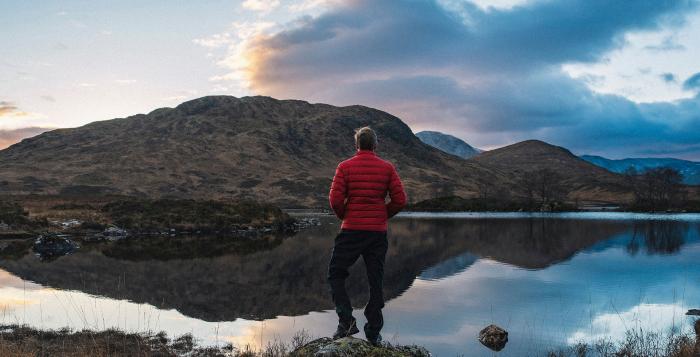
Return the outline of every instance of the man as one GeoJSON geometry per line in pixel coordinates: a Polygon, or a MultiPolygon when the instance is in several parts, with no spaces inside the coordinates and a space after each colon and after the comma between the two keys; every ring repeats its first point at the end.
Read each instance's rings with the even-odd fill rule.
{"type": "Polygon", "coordinates": [[[334,339],[350,336],[358,332],[355,319],[352,315],[353,309],[345,288],[345,281],[348,276],[348,270],[361,255],[365,263],[370,290],[370,297],[364,311],[367,320],[364,329],[367,340],[374,345],[380,344],[382,339],[380,333],[383,326],[383,318],[381,310],[384,306],[383,289],[383,267],[388,246],[387,237],[387,220],[398,213],[406,205],[406,196],[400,179],[393,165],[379,158],[374,152],[377,146],[377,138],[375,132],[367,126],[357,130],[355,134],[356,154],[351,158],[340,163],[336,170],[331,187],[329,197],[331,208],[342,221],[341,231],[336,237],[328,274],[328,279],[339,320],[339,324],[334,339]],[[386,202],[387,192],[391,200],[386,202]]]}

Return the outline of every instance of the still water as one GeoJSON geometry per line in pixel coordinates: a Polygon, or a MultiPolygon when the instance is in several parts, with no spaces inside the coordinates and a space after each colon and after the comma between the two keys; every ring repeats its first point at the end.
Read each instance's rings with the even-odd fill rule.
{"type": "MultiPolygon", "coordinates": [[[[620,213],[529,214],[409,214],[391,220],[389,236],[390,243],[385,274],[385,341],[424,345],[437,356],[490,356],[494,355],[475,340],[479,330],[492,322],[509,330],[510,342],[498,356],[540,355],[550,348],[603,338],[622,339],[626,329],[641,328],[657,331],[691,328],[685,310],[700,307],[700,215],[640,215],[620,213]]],[[[271,238],[253,247],[247,247],[244,253],[227,238],[161,238],[148,241],[84,244],[77,253],[46,262],[29,253],[0,258],[0,323],[22,323],[41,328],[101,329],[115,327],[131,331],[166,331],[172,336],[190,332],[204,343],[223,343],[259,348],[275,338],[288,342],[297,331],[305,330],[314,337],[332,334],[336,322],[325,280],[325,272],[338,224],[333,217],[321,217],[322,224],[287,238],[271,238]]],[[[356,308],[355,316],[364,324],[361,308],[368,294],[360,259],[347,283],[356,308]]]]}

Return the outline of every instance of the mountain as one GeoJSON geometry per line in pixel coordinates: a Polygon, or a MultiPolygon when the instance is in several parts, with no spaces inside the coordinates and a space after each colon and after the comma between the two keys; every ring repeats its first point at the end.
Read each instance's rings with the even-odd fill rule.
{"type": "Polygon", "coordinates": [[[614,160],[605,158],[600,156],[584,155],[581,158],[596,165],[616,173],[624,173],[627,169],[631,167],[635,169],[639,172],[643,172],[653,168],[668,167],[678,170],[683,176],[683,183],[691,185],[700,185],[700,162],[696,162],[678,159],[668,158],[630,158],[614,160]]]}
{"type": "Polygon", "coordinates": [[[497,149],[487,151],[475,157],[468,160],[506,176],[515,181],[535,171],[543,169],[549,169],[561,176],[562,182],[569,193],[569,198],[587,201],[614,202],[626,201],[632,198],[630,193],[626,186],[622,176],[608,171],[590,163],[578,157],[563,147],[555,146],[539,140],[528,140],[497,149]]]}
{"type": "Polygon", "coordinates": [[[366,125],[373,126],[379,137],[378,155],[393,162],[404,181],[410,200],[417,201],[437,196],[447,187],[455,194],[466,197],[474,196],[478,186],[487,183],[513,188],[509,179],[476,162],[467,162],[422,143],[399,118],[378,110],[362,106],[339,107],[294,100],[278,100],[267,97],[208,96],[183,103],[174,108],[161,108],[146,114],[95,122],[76,128],[53,130],[22,141],[0,152],[0,194],[102,194],[107,193],[157,197],[224,199],[248,198],[265,201],[287,207],[326,207],[328,189],[337,164],[354,154],[353,129],[366,125]]]}
{"type": "Polygon", "coordinates": [[[467,159],[477,155],[481,152],[481,150],[474,148],[462,140],[454,136],[434,131],[422,131],[415,134],[421,141],[427,144],[445,152],[462,158],[467,159]]]}

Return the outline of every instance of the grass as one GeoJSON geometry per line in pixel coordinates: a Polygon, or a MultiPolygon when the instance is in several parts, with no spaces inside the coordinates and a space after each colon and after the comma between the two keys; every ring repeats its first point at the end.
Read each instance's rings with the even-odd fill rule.
{"type": "MultiPolygon", "coordinates": [[[[0,325],[0,356],[73,356],[77,357],[98,356],[160,356],[217,357],[221,356],[236,357],[312,357],[320,344],[324,345],[329,342],[329,338],[313,340],[307,332],[303,330],[297,333],[288,344],[278,340],[269,343],[261,350],[257,350],[248,345],[241,348],[228,344],[221,346],[202,346],[189,334],[170,339],[165,333],[129,333],[113,329],[98,332],[89,330],[73,331],[67,329],[55,330],[38,330],[26,326],[12,325],[0,325]]],[[[414,354],[418,347],[410,346],[395,346],[371,347],[363,342],[362,353],[352,355],[378,357],[394,357],[427,356],[424,354],[414,354]]]]}
{"type": "Polygon", "coordinates": [[[200,229],[229,229],[233,227],[251,226],[258,227],[269,225],[280,225],[290,220],[290,217],[275,206],[249,201],[229,202],[163,199],[149,200],[124,199],[111,202],[102,207],[102,211],[118,226],[123,228],[140,230],[161,229],[193,230],[200,229]]]}
{"type": "Polygon", "coordinates": [[[235,356],[233,346],[215,347],[199,347],[191,335],[184,335],[171,340],[164,333],[152,334],[144,334],[128,333],[116,330],[108,330],[97,332],[86,330],[81,331],[61,330],[49,330],[45,331],[33,329],[25,326],[10,325],[0,327],[0,356],[7,356],[100,356],[235,356]]]}
{"type": "MultiPolygon", "coordinates": [[[[679,333],[675,331],[671,331],[665,334],[657,332],[645,331],[641,329],[627,330],[625,339],[621,341],[615,342],[605,339],[600,340],[594,343],[590,343],[580,342],[571,346],[550,351],[546,357],[695,357],[700,356],[700,354],[694,354],[695,349],[696,337],[691,335],[679,333]]],[[[695,322],[696,330],[700,328],[700,320],[695,322]]]]}
{"type": "Polygon", "coordinates": [[[271,228],[278,231],[287,228],[295,220],[274,205],[249,201],[226,201],[171,199],[147,199],[119,196],[80,197],[66,196],[30,196],[0,196],[0,221],[11,226],[4,234],[20,231],[34,233],[61,229],[55,225],[50,225],[49,222],[59,222],[76,219],[84,223],[80,226],[70,228],[76,233],[87,230],[102,230],[110,224],[136,232],[160,232],[173,229],[180,231],[194,231],[199,230],[203,233],[254,228],[271,228]]]}

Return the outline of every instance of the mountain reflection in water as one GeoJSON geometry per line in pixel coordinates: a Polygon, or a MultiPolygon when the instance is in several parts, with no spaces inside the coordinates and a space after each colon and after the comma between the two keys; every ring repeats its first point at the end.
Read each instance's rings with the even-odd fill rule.
{"type": "MultiPolygon", "coordinates": [[[[506,219],[484,218],[459,219],[449,218],[398,218],[390,224],[389,249],[385,270],[385,294],[390,317],[392,308],[402,312],[387,325],[409,326],[427,317],[433,326],[416,326],[411,333],[405,332],[403,338],[410,338],[441,351],[453,351],[426,337],[438,330],[466,333],[460,321],[471,318],[462,315],[469,311],[477,325],[489,321],[475,308],[492,309],[498,299],[480,296],[501,281],[511,281],[501,293],[523,301],[502,308],[510,314],[518,314],[513,308],[527,302],[528,309],[537,310],[537,301],[528,300],[533,294],[524,283],[512,284],[512,277],[497,276],[502,270],[525,278],[529,272],[566,271],[568,262],[580,252],[612,252],[621,249],[627,257],[651,256],[672,257],[683,251],[685,245],[697,243],[699,227],[697,222],[611,219],[599,220],[560,219],[556,218],[520,218],[506,219]],[[442,295],[434,300],[439,306],[425,307],[418,297],[435,283],[448,291],[428,293],[442,295]],[[475,274],[491,274],[495,274],[485,285],[475,286],[455,282],[476,280],[475,274]],[[450,294],[470,296],[469,300],[441,303],[450,294]],[[406,293],[406,299],[397,299],[406,293]]],[[[169,238],[144,244],[132,241],[82,246],[78,252],[46,263],[29,254],[0,259],[0,268],[24,280],[61,290],[76,290],[97,296],[148,304],[164,310],[175,309],[186,316],[204,321],[267,320],[282,316],[309,316],[309,312],[331,310],[332,306],[325,279],[327,264],[338,225],[334,218],[322,218],[322,225],[286,238],[272,237],[254,247],[241,252],[231,245],[230,238],[207,237],[169,238]]],[[[363,264],[355,264],[347,285],[355,306],[359,308],[366,302],[367,290],[363,264]]],[[[598,267],[592,263],[567,273],[582,279],[590,278],[592,287],[601,279],[601,286],[607,286],[606,279],[585,270],[598,267]]],[[[611,261],[604,261],[610,274],[627,269],[611,261]]],[[[562,296],[571,296],[572,303],[586,305],[569,289],[561,292],[562,296]]],[[[618,308],[634,306],[630,300],[618,308]]],[[[664,266],[675,264],[672,260],[664,260],[664,266]]],[[[631,280],[626,288],[637,288],[631,280]]],[[[616,294],[609,291],[597,291],[603,294],[616,294]]],[[[642,266],[628,268],[642,271],[642,266]]]]}

